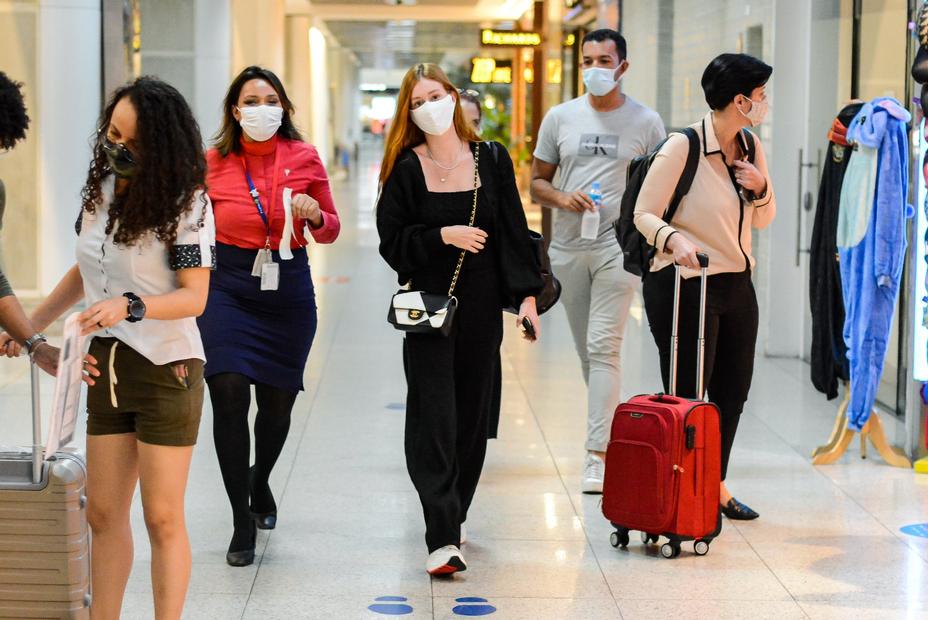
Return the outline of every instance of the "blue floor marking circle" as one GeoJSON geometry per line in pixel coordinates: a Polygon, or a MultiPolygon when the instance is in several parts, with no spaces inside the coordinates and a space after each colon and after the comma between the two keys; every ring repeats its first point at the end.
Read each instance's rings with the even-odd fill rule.
{"type": "Polygon", "coordinates": [[[462,603],[488,603],[487,599],[478,597],[463,597],[461,598],[457,598],[455,602],[462,603]]]}
{"type": "Polygon", "coordinates": [[[368,606],[368,609],[373,612],[378,614],[399,616],[400,615],[407,615],[413,613],[413,608],[407,604],[395,603],[379,603],[368,606]]]}
{"type": "Polygon", "coordinates": [[[919,524],[914,524],[905,526],[899,529],[900,531],[907,535],[925,538],[928,538],[928,523],[921,523],[919,524]]]}
{"type": "Polygon", "coordinates": [[[470,604],[466,605],[459,605],[453,608],[453,612],[455,615],[462,616],[474,617],[491,615],[497,611],[497,609],[491,605],[477,604],[470,604]]]}
{"type": "Polygon", "coordinates": [[[409,599],[401,596],[383,596],[375,599],[377,603],[369,606],[368,609],[375,613],[383,615],[392,615],[396,616],[412,614],[414,608],[404,603],[409,599]]]}

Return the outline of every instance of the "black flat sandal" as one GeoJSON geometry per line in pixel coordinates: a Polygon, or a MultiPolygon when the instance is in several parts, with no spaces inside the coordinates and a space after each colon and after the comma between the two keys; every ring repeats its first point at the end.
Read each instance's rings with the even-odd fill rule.
{"type": "Polygon", "coordinates": [[[729,520],[741,520],[745,521],[757,519],[759,514],[746,505],[732,497],[727,504],[721,506],[721,511],[729,520]]]}

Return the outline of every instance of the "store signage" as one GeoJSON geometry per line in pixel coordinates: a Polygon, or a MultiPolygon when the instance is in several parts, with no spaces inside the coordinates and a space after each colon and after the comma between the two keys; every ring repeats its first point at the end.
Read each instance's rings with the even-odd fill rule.
{"type": "Polygon", "coordinates": [[[485,57],[476,57],[471,59],[472,65],[472,71],[470,81],[475,84],[484,84],[489,83],[508,84],[512,82],[512,62],[508,60],[497,60],[493,58],[485,57]]]}
{"type": "MultiPolygon", "coordinates": [[[[928,276],[928,264],[925,259],[928,255],[928,242],[925,237],[928,232],[928,214],[926,214],[926,198],[928,194],[924,175],[919,165],[917,177],[916,229],[913,253],[914,265],[916,273],[915,292],[913,296],[914,338],[913,365],[912,372],[914,381],[928,382],[928,288],[925,283],[928,276]]],[[[924,137],[925,125],[923,120],[918,131],[918,151],[917,161],[922,163],[928,146],[924,137]]]]}
{"type": "Polygon", "coordinates": [[[532,31],[515,31],[486,29],[482,29],[480,35],[481,41],[481,45],[485,47],[539,47],[543,42],[543,38],[540,33],[532,31]]]}

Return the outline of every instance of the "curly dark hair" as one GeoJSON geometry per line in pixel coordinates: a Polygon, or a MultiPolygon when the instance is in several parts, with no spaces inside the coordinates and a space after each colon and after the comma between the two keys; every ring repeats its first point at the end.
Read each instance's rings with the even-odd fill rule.
{"type": "MultiPolygon", "coordinates": [[[[113,239],[118,245],[131,245],[147,234],[154,233],[158,240],[172,246],[177,239],[177,228],[183,215],[189,211],[198,192],[205,189],[206,164],[201,134],[192,112],[184,98],[174,87],[157,78],[144,76],[116,90],[102,114],[86,183],[81,193],[83,210],[92,213],[103,200],[102,184],[112,173],[102,146],[114,109],[123,98],[128,98],[138,114],[134,156],[138,169],[129,182],[126,191],[114,198],[110,207],[106,231],[110,234],[119,222],[113,239]]],[[[205,196],[201,195],[201,207],[204,217],[207,204],[205,196]]]]}
{"type": "Polygon", "coordinates": [[[12,80],[0,70],[0,149],[11,149],[17,141],[24,139],[30,122],[25,105],[22,90],[23,84],[12,80]]]}
{"type": "Polygon", "coordinates": [[[296,141],[303,141],[302,136],[293,123],[292,118],[294,106],[287,94],[282,82],[275,73],[270,70],[257,66],[249,66],[236,76],[229,88],[223,104],[223,124],[214,139],[214,145],[224,158],[230,153],[240,153],[242,149],[241,142],[243,132],[238,122],[234,118],[232,110],[237,106],[242,89],[247,82],[258,79],[268,82],[276,92],[279,98],[283,112],[281,123],[277,135],[283,138],[296,141]]]}

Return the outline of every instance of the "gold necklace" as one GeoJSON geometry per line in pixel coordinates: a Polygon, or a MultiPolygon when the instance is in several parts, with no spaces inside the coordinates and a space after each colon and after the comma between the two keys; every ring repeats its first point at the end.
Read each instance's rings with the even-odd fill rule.
{"type": "MultiPolygon", "coordinates": [[[[435,159],[429,147],[426,145],[427,154],[429,158],[435,166],[447,172],[443,177],[440,173],[440,182],[443,183],[447,182],[448,173],[460,166],[464,159],[459,155],[457,162],[452,166],[448,167],[441,164],[435,159]]],[[[463,151],[463,142],[461,150],[463,151]]]]}

